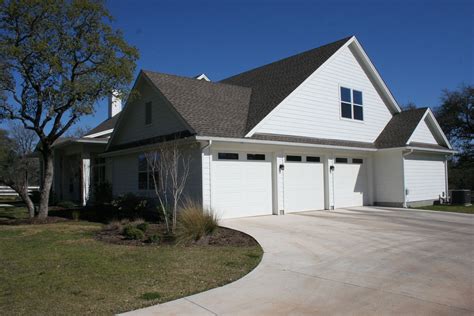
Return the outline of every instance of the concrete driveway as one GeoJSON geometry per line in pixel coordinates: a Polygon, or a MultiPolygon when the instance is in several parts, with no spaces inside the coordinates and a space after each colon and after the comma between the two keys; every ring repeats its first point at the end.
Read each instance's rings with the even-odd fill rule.
{"type": "Polygon", "coordinates": [[[248,315],[329,314],[333,315],[402,314],[433,315],[474,315],[474,216],[470,215],[423,211],[361,207],[357,208],[300,213],[281,216],[269,216],[227,220],[223,224],[254,236],[262,246],[265,252],[262,262],[256,269],[242,279],[228,285],[178,300],[132,312],[129,315],[218,315],[231,314],[248,315]]]}

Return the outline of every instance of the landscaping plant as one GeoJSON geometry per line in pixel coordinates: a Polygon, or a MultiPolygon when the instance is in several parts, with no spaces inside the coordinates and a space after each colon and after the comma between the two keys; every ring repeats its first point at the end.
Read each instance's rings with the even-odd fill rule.
{"type": "Polygon", "coordinates": [[[178,216],[176,235],[179,242],[197,241],[206,236],[208,236],[215,232],[218,227],[218,218],[213,212],[204,210],[200,204],[191,200],[187,200],[180,209],[178,216]]]}

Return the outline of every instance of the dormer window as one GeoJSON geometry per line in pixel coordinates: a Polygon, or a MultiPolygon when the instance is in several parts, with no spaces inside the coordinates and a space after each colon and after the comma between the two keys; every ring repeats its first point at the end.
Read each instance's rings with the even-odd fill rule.
{"type": "Polygon", "coordinates": [[[340,88],[341,110],[341,118],[363,121],[363,99],[361,91],[355,90],[348,88],[342,87],[340,88]]]}

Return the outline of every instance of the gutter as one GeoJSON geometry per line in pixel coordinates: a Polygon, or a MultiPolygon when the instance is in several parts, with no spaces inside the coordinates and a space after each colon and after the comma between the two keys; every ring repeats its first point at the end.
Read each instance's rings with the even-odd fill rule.
{"type": "Polygon", "coordinates": [[[457,152],[456,150],[446,149],[440,149],[430,148],[411,146],[407,146],[403,147],[399,147],[385,148],[377,149],[377,151],[381,151],[398,150],[414,150],[419,151],[434,152],[441,153],[456,154],[457,152]]]}
{"type": "Polygon", "coordinates": [[[214,137],[203,136],[195,136],[196,141],[211,141],[209,140],[217,141],[237,143],[246,144],[262,144],[267,145],[286,146],[303,147],[320,148],[337,149],[359,151],[366,151],[374,152],[378,150],[375,148],[365,148],[344,146],[330,145],[313,144],[307,143],[300,143],[280,141],[261,140],[257,139],[239,138],[214,137]]]}

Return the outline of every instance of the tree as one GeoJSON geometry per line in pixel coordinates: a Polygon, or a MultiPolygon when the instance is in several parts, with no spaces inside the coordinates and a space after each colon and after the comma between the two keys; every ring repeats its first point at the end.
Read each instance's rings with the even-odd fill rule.
{"type": "Polygon", "coordinates": [[[410,101],[406,104],[402,106],[402,110],[405,111],[417,109],[417,107],[415,103],[410,101]]]}
{"type": "Polygon", "coordinates": [[[444,90],[443,92],[441,105],[436,109],[435,114],[439,123],[450,142],[457,151],[458,149],[458,154],[450,162],[449,179],[451,187],[457,188],[474,189],[474,153],[473,149],[474,141],[473,142],[474,134],[474,86],[467,86],[465,85],[454,91],[444,90]]]}
{"type": "Polygon", "coordinates": [[[444,132],[452,144],[459,150],[461,155],[472,157],[473,153],[474,123],[474,86],[469,86],[463,85],[456,91],[443,90],[442,103],[436,110],[436,116],[444,132]]]}
{"type": "Polygon", "coordinates": [[[34,205],[29,195],[29,187],[32,182],[37,182],[39,171],[38,159],[30,156],[34,150],[37,140],[37,136],[33,131],[25,129],[21,124],[11,124],[9,129],[10,133],[9,135],[5,133],[2,143],[2,147],[7,144],[8,148],[0,149],[4,153],[0,157],[0,181],[14,190],[26,204],[31,219],[35,216],[35,210],[34,205]]]}
{"type": "Polygon", "coordinates": [[[145,153],[145,157],[154,190],[160,204],[160,208],[164,215],[167,232],[175,232],[177,221],[177,212],[190,171],[191,156],[185,150],[191,148],[185,144],[180,144],[179,140],[175,140],[170,142],[162,143],[153,151],[145,153]],[[170,216],[172,220],[172,226],[170,230],[169,220],[170,216]]]}
{"type": "Polygon", "coordinates": [[[0,96],[7,96],[0,99],[0,118],[20,121],[26,129],[34,131],[38,137],[39,143],[38,150],[42,158],[43,168],[38,217],[44,220],[48,215],[48,205],[53,176],[52,144],[83,116],[93,114],[96,102],[115,90],[124,91],[132,80],[138,54],[137,50],[126,43],[121,33],[110,26],[111,18],[102,0],[0,0],[0,96]]]}

